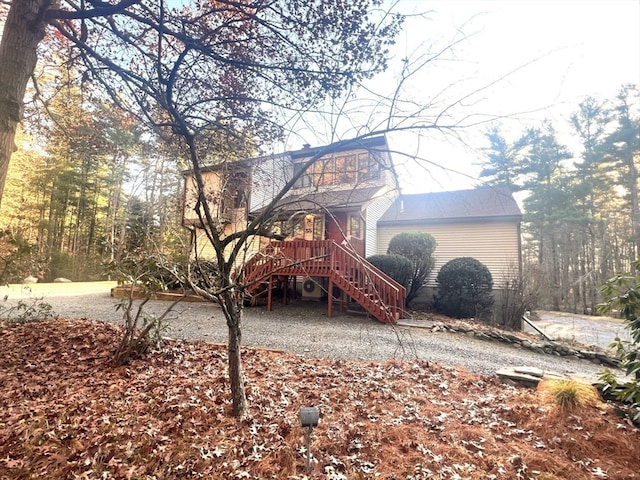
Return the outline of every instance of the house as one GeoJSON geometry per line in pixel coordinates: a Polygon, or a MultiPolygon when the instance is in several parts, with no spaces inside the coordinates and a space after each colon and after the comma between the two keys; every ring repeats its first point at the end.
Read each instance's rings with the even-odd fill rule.
{"type": "Polygon", "coordinates": [[[498,289],[503,281],[521,276],[521,236],[520,227],[522,216],[519,208],[508,187],[484,187],[475,189],[399,196],[392,205],[377,222],[377,250],[381,253],[386,253],[390,240],[396,235],[402,232],[425,232],[430,234],[436,239],[435,265],[431,275],[427,280],[424,295],[430,298],[431,290],[436,286],[435,279],[438,272],[443,265],[454,258],[463,257],[473,257],[487,266],[494,280],[494,288],[498,289]]]}
{"type": "MultiPolygon", "coordinates": [[[[329,315],[334,297],[343,304],[354,299],[380,321],[396,321],[404,312],[404,288],[363,259],[376,252],[377,221],[392,203],[396,193],[389,149],[384,135],[359,141],[346,141],[327,147],[312,148],[308,146],[299,150],[203,168],[205,195],[212,214],[211,222],[223,238],[246,228],[247,224],[258,219],[261,234],[252,238],[238,267],[242,272],[245,283],[252,284],[246,291],[255,297],[266,291],[270,307],[273,282],[286,292],[290,289],[307,298],[329,298],[329,315]],[[287,184],[291,187],[279,201],[271,205],[273,199],[287,184]],[[263,215],[266,207],[272,211],[268,216],[263,215]]],[[[212,258],[214,254],[203,229],[203,209],[199,208],[195,179],[191,172],[185,172],[183,224],[193,230],[193,253],[200,258],[212,258]]]]}
{"type": "MultiPolygon", "coordinates": [[[[355,301],[381,321],[395,321],[404,315],[404,288],[367,262],[364,258],[379,253],[385,253],[392,236],[403,231],[427,231],[437,240],[435,274],[446,261],[461,256],[473,256],[488,266],[496,282],[503,275],[520,268],[520,212],[509,191],[499,188],[491,188],[431,194],[398,196],[389,149],[384,136],[359,141],[343,142],[326,147],[312,148],[307,146],[299,150],[204,168],[205,196],[212,212],[212,222],[223,237],[246,228],[248,223],[259,219],[261,235],[254,236],[245,249],[245,255],[237,265],[251,297],[267,296],[267,304],[271,309],[272,291],[277,287],[284,292],[292,291],[304,298],[327,299],[329,316],[335,300],[343,304],[355,301]],[[291,187],[284,196],[274,203],[276,196],[287,184],[291,187]],[[267,206],[272,210],[270,215],[263,215],[267,206]]],[[[206,241],[197,203],[197,192],[191,172],[185,172],[185,188],[183,224],[194,231],[193,253],[200,258],[213,257],[213,251],[206,241]]]]}

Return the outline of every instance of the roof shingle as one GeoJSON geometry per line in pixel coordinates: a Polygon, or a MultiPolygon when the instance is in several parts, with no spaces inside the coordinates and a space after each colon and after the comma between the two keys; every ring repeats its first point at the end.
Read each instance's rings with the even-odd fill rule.
{"type": "Polygon", "coordinates": [[[476,189],[422,194],[401,195],[379,220],[377,224],[431,222],[436,222],[469,219],[495,219],[499,217],[510,217],[515,220],[521,220],[521,212],[509,189],[505,187],[484,187],[476,189]]]}

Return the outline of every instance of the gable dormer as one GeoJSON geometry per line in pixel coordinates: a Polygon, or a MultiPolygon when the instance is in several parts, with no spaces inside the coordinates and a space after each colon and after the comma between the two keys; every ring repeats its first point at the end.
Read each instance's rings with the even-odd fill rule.
{"type": "MultiPolygon", "coordinates": [[[[293,188],[298,195],[299,190],[341,190],[347,188],[361,188],[381,185],[385,185],[388,181],[388,173],[391,165],[388,147],[384,137],[375,137],[354,144],[347,148],[326,154],[309,167],[293,188]]],[[[293,162],[294,174],[300,171],[311,157],[319,153],[320,149],[307,148],[290,153],[293,162]]]]}

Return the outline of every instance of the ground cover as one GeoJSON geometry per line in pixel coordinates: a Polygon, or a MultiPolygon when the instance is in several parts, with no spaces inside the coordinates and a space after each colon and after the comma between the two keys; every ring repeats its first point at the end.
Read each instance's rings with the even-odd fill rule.
{"type": "Polygon", "coordinates": [[[279,352],[250,349],[244,351],[250,410],[241,421],[230,417],[225,347],[198,342],[167,342],[162,349],[124,367],[112,368],[110,361],[121,327],[99,322],[63,319],[0,327],[0,478],[123,478],[142,479],[207,478],[252,478],[305,479],[305,431],[297,425],[300,406],[318,406],[322,416],[312,436],[311,478],[342,479],[376,478],[387,479],[627,479],[640,478],[640,431],[615,413],[613,406],[595,402],[573,412],[562,414],[550,399],[537,391],[504,386],[495,377],[484,377],[430,363],[319,361],[279,352]]]}

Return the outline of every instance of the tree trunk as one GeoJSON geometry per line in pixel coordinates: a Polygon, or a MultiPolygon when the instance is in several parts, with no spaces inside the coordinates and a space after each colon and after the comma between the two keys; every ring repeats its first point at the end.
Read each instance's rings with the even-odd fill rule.
{"type": "Polygon", "coordinates": [[[11,2],[0,44],[0,202],[3,194],[10,159],[15,147],[15,138],[17,126],[21,118],[23,107],[23,101],[28,81],[35,69],[37,61],[36,47],[44,37],[46,24],[43,13],[54,3],[50,0],[22,0],[11,2]]]}
{"type": "Polygon", "coordinates": [[[638,171],[634,162],[634,153],[632,148],[631,145],[625,153],[627,157],[625,160],[628,166],[629,184],[629,194],[631,198],[632,218],[633,241],[632,243],[633,249],[632,256],[632,260],[637,259],[640,252],[640,207],[638,189],[638,171]]]}
{"type": "Polygon", "coordinates": [[[231,292],[227,292],[223,294],[225,306],[224,310],[226,316],[229,336],[228,341],[228,366],[232,398],[232,414],[237,417],[242,416],[246,409],[246,401],[245,388],[242,369],[241,352],[241,342],[242,334],[241,330],[242,310],[242,306],[236,301],[231,292]]]}

